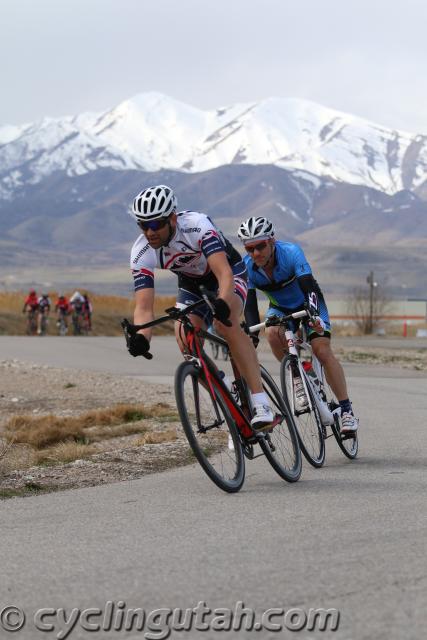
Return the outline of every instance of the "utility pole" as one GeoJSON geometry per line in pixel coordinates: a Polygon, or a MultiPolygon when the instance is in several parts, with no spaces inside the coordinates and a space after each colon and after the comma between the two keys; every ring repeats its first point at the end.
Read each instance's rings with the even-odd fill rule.
{"type": "Polygon", "coordinates": [[[369,314],[368,331],[369,335],[373,333],[373,318],[374,296],[374,290],[378,285],[378,283],[374,281],[374,272],[371,270],[367,278],[367,282],[370,287],[369,302],[369,314]]]}

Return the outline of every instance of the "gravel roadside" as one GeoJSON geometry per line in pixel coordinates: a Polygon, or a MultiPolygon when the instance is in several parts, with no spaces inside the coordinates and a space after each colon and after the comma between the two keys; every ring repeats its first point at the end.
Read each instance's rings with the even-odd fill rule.
{"type": "MultiPolygon", "coordinates": [[[[28,460],[23,449],[14,445],[7,447],[4,440],[0,444],[0,497],[8,497],[64,488],[74,488],[137,478],[143,475],[192,462],[188,445],[179,423],[169,419],[147,420],[142,425],[151,433],[176,431],[176,438],[170,442],[148,443],[139,444],[142,437],[135,435],[113,438],[95,444],[96,452],[87,459],[47,466],[28,466],[28,460]]],[[[12,416],[26,414],[37,416],[52,414],[65,417],[78,415],[92,409],[105,409],[118,404],[129,404],[142,403],[149,407],[160,403],[168,405],[176,412],[172,385],[148,384],[136,378],[98,373],[55,368],[27,363],[15,360],[0,361],[0,439],[5,424],[12,416]]]]}

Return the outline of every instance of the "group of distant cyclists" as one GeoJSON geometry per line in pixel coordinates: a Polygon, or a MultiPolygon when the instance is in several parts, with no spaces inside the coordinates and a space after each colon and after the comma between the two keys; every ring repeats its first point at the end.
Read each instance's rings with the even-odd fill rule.
{"type": "Polygon", "coordinates": [[[69,328],[69,319],[71,318],[73,333],[75,335],[87,334],[92,330],[92,313],[93,309],[92,304],[87,294],[82,294],[76,290],[69,299],[65,295],[59,294],[54,306],[53,306],[48,293],[43,293],[39,296],[35,289],[30,289],[23,306],[22,312],[27,314],[27,335],[46,335],[49,318],[52,310],[56,315],[56,323],[58,335],[67,335],[69,328]]]}

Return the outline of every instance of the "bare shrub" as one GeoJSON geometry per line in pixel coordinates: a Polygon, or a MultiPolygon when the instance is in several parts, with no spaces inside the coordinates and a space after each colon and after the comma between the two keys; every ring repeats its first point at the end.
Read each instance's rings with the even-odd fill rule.
{"type": "Polygon", "coordinates": [[[353,316],[356,326],[361,333],[365,335],[374,333],[384,321],[385,317],[391,313],[393,305],[393,301],[387,293],[380,285],[372,289],[372,295],[369,288],[360,286],[352,289],[347,303],[347,307],[349,315],[353,316]]]}

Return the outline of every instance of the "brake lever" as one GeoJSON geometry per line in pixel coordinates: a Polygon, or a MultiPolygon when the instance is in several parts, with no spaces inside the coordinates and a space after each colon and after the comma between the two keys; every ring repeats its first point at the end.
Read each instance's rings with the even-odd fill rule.
{"type": "Polygon", "coordinates": [[[265,327],[272,326],[278,326],[281,322],[281,318],[278,316],[274,315],[267,318],[266,317],[265,323],[265,327]]]}
{"type": "MultiPolygon", "coordinates": [[[[231,321],[228,318],[223,320],[217,317],[214,302],[218,300],[214,294],[206,289],[204,286],[200,286],[199,288],[203,298],[205,302],[213,314],[213,316],[226,326],[231,327],[232,325],[231,321]]],[[[231,312],[226,302],[222,300],[222,303],[227,307],[229,312],[231,312]]]]}
{"type": "Polygon", "coordinates": [[[164,310],[169,315],[171,319],[176,320],[180,319],[182,315],[182,309],[180,309],[176,307],[171,307],[164,310]]]}
{"type": "Polygon", "coordinates": [[[127,346],[129,347],[130,340],[132,335],[135,335],[136,331],[134,330],[133,325],[126,319],[128,318],[124,318],[120,323],[124,334],[127,346]]]}

